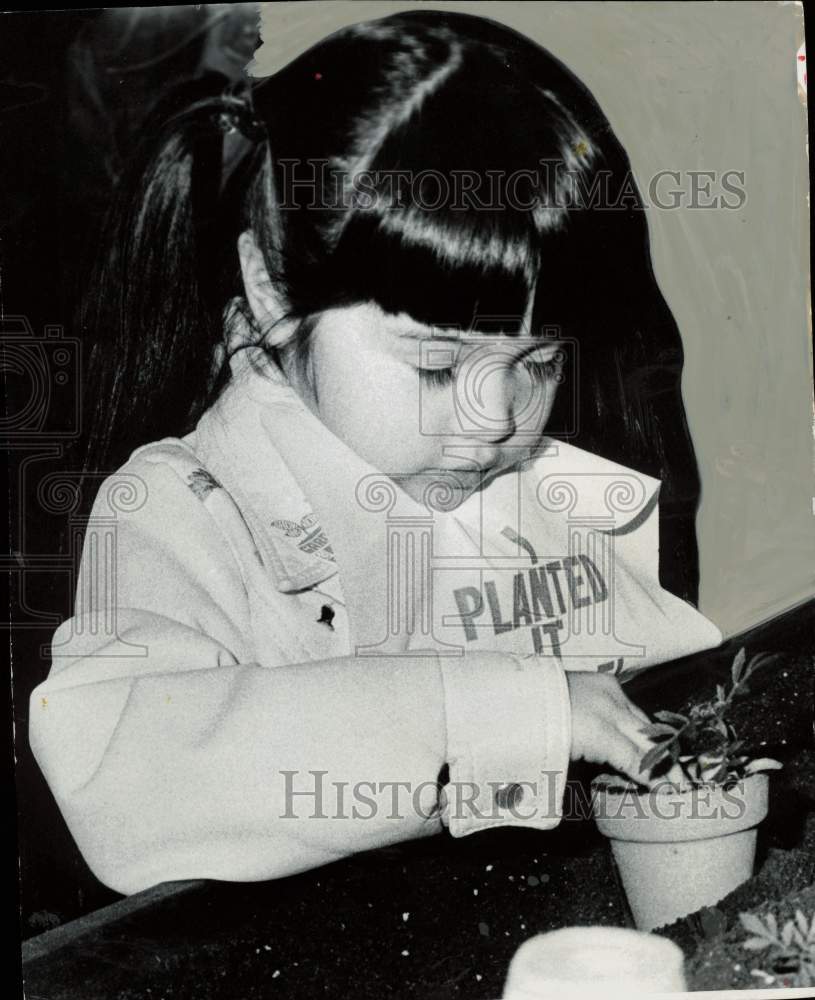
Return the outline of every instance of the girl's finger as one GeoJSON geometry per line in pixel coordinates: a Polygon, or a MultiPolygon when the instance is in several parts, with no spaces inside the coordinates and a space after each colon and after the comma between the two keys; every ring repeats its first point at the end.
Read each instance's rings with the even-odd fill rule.
{"type": "Polygon", "coordinates": [[[612,693],[612,698],[615,704],[626,710],[626,714],[637,722],[638,729],[645,725],[650,725],[652,721],[649,716],[632,701],[627,696],[621,689],[612,693]]]}
{"type": "MultiPolygon", "coordinates": [[[[633,730],[624,722],[620,724],[620,729],[638,748],[641,760],[649,750],[655,746],[655,742],[641,733],[637,716],[634,724],[636,728],[633,730]]],[[[652,778],[650,771],[636,779],[651,787],[655,784],[667,781],[677,785],[682,785],[686,779],[680,765],[676,763],[664,774],[657,779],[652,778]]]]}
{"type": "Polygon", "coordinates": [[[635,760],[634,768],[636,773],[628,775],[637,781],[650,787],[652,781],[650,772],[644,772],[640,771],[640,765],[644,757],[655,745],[654,741],[641,732],[641,721],[637,715],[630,713],[629,715],[618,720],[618,728],[621,734],[631,747],[631,752],[635,760]]]}
{"type": "Polygon", "coordinates": [[[638,720],[645,725],[650,725],[652,721],[648,715],[633,702],[629,701],[629,709],[638,720]]]}
{"type": "Polygon", "coordinates": [[[646,712],[644,712],[637,704],[636,706],[632,700],[631,705],[631,710],[634,714],[639,719],[647,725],[651,725],[651,716],[646,712]]]}
{"type": "Polygon", "coordinates": [[[623,688],[618,682],[610,692],[615,703],[627,709],[641,722],[646,725],[651,723],[650,717],[630,699],[623,688]]]}
{"type": "Polygon", "coordinates": [[[604,746],[603,754],[606,760],[612,767],[639,784],[650,786],[650,775],[642,772],[640,766],[643,757],[648,748],[648,744],[642,742],[642,737],[636,738],[632,733],[624,732],[621,727],[615,733],[614,729],[608,734],[608,738],[604,746]]]}

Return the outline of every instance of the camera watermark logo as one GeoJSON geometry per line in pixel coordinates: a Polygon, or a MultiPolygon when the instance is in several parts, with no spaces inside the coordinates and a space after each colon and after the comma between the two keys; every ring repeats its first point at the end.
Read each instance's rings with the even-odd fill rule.
{"type": "Polygon", "coordinates": [[[6,393],[6,407],[0,417],[0,438],[11,441],[34,438],[64,441],[76,438],[81,431],[81,395],[79,381],[81,374],[81,345],[79,339],[66,336],[62,326],[46,326],[42,335],[36,335],[26,316],[5,316],[0,327],[0,360],[6,393]]]}
{"type": "Polygon", "coordinates": [[[566,405],[560,408],[565,415],[565,425],[557,428],[558,434],[568,439],[577,433],[577,387],[579,376],[579,347],[576,339],[563,336],[559,325],[544,326],[539,336],[530,336],[523,325],[518,336],[496,336],[491,331],[504,327],[510,330],[519,326],[517,317],[477,317],[466,334],[442,325],[434,328],[434,335],[421,341],[419,365],[424,377],[420,381],[419,421],[421,434],[426,437],[451,436],[498,441],[511,438],[519,448],[539,440],[546,426],[557,393],[566,394],[566,405]],[[441,429],[436,423],[441,375],[450,385],[455,423],[452,431],[447,421],[441,429]]]}
{"type": "Polygon", "coordinates": [[[3,412],[0,416],[0,435],[7,451],[12,498],[10,528],[10,554],[3,559],[11,580],[12,599],[7,627],[40,629],[58,625],[60,616],[39,606],[38,583],[47,580],[50,587],[61,577],[66,585],[74,582],[72,559],[47,542],[48,550],[44,551],[43,515],[51,514],[45,471],[62,458],[66,445],[81,433],[81,345],[78,339],[66,336],[62,326],[48,325],[38,335],[25,315],[8,315],[0,318],[0,364],[5,392],[3,412]]]}
{"type": "Polygon", "coordinates": [[[64,636],[51,644],[52,655],[65,657],[86,655],[71,652],[72,640],[82,636],[104,636],[111,640],[104,648],[104,656],[146,656],[148,651],[145,645],[126,641],[119,636],[118,559],[118,536],[120,516],[136,512],[146,504],[148,492],[146,483],[136,474],[119,472],[111,476],[100,474],[84,477],[81,485],[58,474],[44,480],[46,502],[56,503],[60,511],[70,514],[71,556],[73,566],[78,567],[73,617],[67,622],[64,636]],[[98,490],[92,513],[84,518],[76,515],[82,487],[93,486],[98,490]]]}

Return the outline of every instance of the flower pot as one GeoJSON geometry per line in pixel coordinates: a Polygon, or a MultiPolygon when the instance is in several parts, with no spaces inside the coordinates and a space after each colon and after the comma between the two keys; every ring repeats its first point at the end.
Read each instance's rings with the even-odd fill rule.
{"type": "Polygon", "coordinates": [[[753,875],[757,826],[768,812],[768,775],[759,772],[730,786],[704,785],[678,790],[667,784],[643,793],[632,787],[609,786],[600,778],[594,784],[593,806],[599,830],[611,840],[612,850],[636,925],[642,931],[664,926],[703,907],[716,903],[753,875]]]}

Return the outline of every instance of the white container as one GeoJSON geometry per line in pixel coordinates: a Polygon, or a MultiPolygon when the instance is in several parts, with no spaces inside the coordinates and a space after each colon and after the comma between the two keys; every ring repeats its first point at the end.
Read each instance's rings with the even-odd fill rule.
{"type": "Polygon", "coordinates": [[[718,786],[639,794],[613,792],[596,785],[595,816],[599,830],[611,840],[612,849],[637,928],[645,931],[664,926],[703,907],[712,906],[753,875],[757,824],[768,814],[768,775],[754,774],[728,789],[718,786]]]}
{"type": "Polygon", "coordinates": [[[619,927],[592,926],[566,928],[530,938],[516,952],[510,964],[503,994],[504,1000],[554,1000],[566,996],[626,997],[633,994],[654,996],[684,991],[686,987],[683,971],[683,953],[672,941],[654,935],[619,927]]]}

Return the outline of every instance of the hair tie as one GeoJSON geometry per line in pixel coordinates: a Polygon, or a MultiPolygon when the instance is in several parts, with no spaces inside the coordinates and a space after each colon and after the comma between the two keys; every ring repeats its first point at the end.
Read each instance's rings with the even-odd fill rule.
{"type": "Polygon", "coordinates": [[[215,113],[215,123],[218,129],[226,136],[238,132],[250,141],[259,142],[266,137],[266,129],[264,125],[255,115],[249,104],[241,100],[230,101],[222,108],[215,113]]]}

